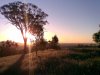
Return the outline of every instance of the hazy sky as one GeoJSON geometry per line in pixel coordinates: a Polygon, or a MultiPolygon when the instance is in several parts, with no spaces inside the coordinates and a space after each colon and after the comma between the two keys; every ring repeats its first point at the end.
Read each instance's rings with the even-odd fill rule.
{"type": "MultiPolygon", "coordinates": [[[[89,43],[93,42],[92,39],[92,37],[93,33],[98,31],[99,30],[100,18],[100,0],[18,0],[24,2],[28,2],[32,3],[36,5],[44,11],[49,15],[47,18],[47,19],[49,23],[45,27],[46,31],[45,29],[45,38],[48,40],[52,38],[52,36],[56,34],[59,37],[59,41],[65,43],[65,42],[68,43],[78,43],[76,42],[81,43],[89,43]]],[[[9,23],[4,17],[0,15],[0,41],[2,40],[11,39],[16,40],[16,37],[19,37],[19,35],[21,36],[19,32],[17,32],[16,28],[9,23]],[[13,34],[12,35],[12,36],[9,35],[13,34]],[[15,31],[15,35],[14,33],[15,31]]],[[[1,6],[10,2],[17,1],[15,0],[0,0],[0,6],[1,6]]]]}

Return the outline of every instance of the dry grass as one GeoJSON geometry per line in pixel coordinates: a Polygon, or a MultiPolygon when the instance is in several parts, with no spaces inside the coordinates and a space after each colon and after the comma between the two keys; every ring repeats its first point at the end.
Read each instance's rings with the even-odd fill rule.
{"type": "Polygon", "coordinates": [[[99,66],[100,68],[100,57],[93,57],[95,58],[90,57],[87,53],[80,53],[76,51],[76,52],[72,50],[45,50],[43,51],[38,51],[38,55],[37,57],[35,52],[34,52],[27,54],[26,54],[21,58],[22,55],[17,55],[4,57],[0,58],[0,75],[8,75],[8,74],[9,73],[9,75],[11,75],[13,74],[12,71],[15,72],[14,75],[30,75],[28,74],[33,75],[85,75],[83,74],[88,75],[94,75],[92,74],[100,75],[99,73],[100,69],[99,66]],[[91,71],[94,70],[94,72],[93,73],[89,72],[91,71]],[[9,72],[5,74],[6,73],[2,73],[3,71],[5,72],[9,72]],[[7,69],[8,69],[8,71],[6,71],[7,69]],[[11,68],[9,67],[11,67],[13,68],[11,68]],[[10,71],[9,69],[9,68],[10,68],[10,71]],[[95,64],[96,63],[98,64],[95,64]]]}
{"type": "MultiPolygon", "coordinates": [[[[35,52],[28,54],[25,55],[23,61],[22,62],[21,69],[24,70],[28,70],[29,68],[29,61],[31,64],[31,69],[34,69],[38,64],[38,62],[39,64],[41,60],[46,60],[47,58],[54,57],[58,57],[62,56],[66,54],[69,54],[71,52],[64,50],[63,51],[57,50],[59,51],[55,50],[47,50],[43,51],[38,51],[38,58],[35,53],[35,52]]],[[[12,56],[2,57],[0,59],[0,72],[2,72],[6,70],[7,69],[16,62],[17,62],[21,55],[22,54],[18,55],[14,55],[12,56]]]]}
{"type": "Polygon", "coordinates": [[[1,57],[0,60],[0,72],[1,72],[7,69],[12,65],[19,59],[21,55],[12,55],[14,56],[1,57]]]}

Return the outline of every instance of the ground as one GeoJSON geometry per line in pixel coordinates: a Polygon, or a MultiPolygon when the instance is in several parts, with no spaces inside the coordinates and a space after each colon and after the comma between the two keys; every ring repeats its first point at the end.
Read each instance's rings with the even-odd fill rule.
{"type": "Polygon", "coordinates": [[[22,54],[10,56],[5,57],[1,57],[0,60],[0,75],[95,75],[93,74],[98,75],[100,75],[100,55],[98,54],[94,51],[85,52],[77,50],[67,50],[69,49],[63,50],[54,50],[50,49],[52,50],[38,51],[38,56],[36,56],[35,52],[33,52],[29,54],[22,54]]]}

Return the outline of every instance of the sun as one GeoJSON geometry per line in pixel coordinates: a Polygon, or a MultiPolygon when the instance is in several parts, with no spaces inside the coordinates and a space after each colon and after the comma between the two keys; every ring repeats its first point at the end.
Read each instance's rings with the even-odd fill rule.
{"type": "Polygon", "coordinates": [[[33,41],[35,41],[35,36],[32,35],[28,32],[26,33],[27,41],[28,44],[32,42],[33,41]]]}
{"type": "MultiPolygon", "coordinates": [[[[6,37],[5,35],[6,39],[10,40],[21,43],[24,43],[23,38],[21,34],[20,30],[16,29],[16,28],[12,26],[6,30],[5,33],[6,37]]],[[[32,40],[35,40],[35,37],[28,32],[26,33],[27,41],[28,45],[32,40]]]]}

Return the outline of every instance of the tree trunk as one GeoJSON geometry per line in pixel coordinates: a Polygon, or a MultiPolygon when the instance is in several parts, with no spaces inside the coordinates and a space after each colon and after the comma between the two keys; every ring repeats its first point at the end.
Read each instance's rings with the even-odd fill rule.
{"type": "Polygon", "coordinates": [[[36,50],[36,58],[37,56],[37,51],[39,50],[36,50]]]}
{"type": "Polygon", "coordinates": [[[23,48],[25,54],[27,51],[27,42],[26,31],[24,32],[26,33],[23,33],[23,29],[20,29],[24,42],[24,50],[23,48]]]}
{"type": "Polygon", "coordinates": [[[27,38],[24,38],[24,51],[26,54],[27,50],[27,38]]]}

